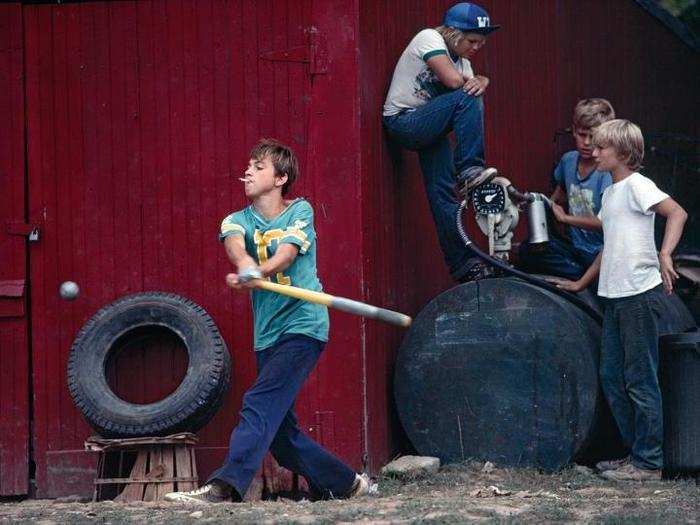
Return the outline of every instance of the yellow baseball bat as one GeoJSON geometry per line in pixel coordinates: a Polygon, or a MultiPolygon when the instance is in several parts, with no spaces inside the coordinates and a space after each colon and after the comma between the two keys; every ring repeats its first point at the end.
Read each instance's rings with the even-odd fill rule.
{"type": "Polygon", "coordinates": [[[258,278],[253,279],[256,288],[284,295],[309,302],[323,305],[357,315],[378,320],[405,327],[411,326],[412,318],[404,314],[390,310],[374,306],[358,301],[321,292],[313,291],[289,285],[283,285],[262,279],[258,278]]]}

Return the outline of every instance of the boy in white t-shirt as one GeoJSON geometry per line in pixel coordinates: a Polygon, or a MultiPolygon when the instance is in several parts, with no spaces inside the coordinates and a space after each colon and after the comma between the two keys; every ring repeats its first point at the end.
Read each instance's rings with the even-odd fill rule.
{"type": "Polygon", "coordinates": [[[484,112],[482,98],[489,84],[488,77],[473,72],[470,60],[485,44],[488,36],[500,26],[491,24],[489,15],[481,6],[467,2],[459,2],[445,12],[442,26],[424,29],[414,36],[398,60],[383,108],[383,124],[392,141],[418,153],[425,189],[446,263],[453,279],[461,283],[479,277],[482,270],[480,261],[462,239],[456,221],[459,204],[454,191],[455,183],[460,194],[466,198],[470,191],[494,178],[497,172],[495,168],[486,168],[484,160],[484,112]],[[448,134],[454,130],[456,148],[451,148],[448,134]]]}
{"type": "Polygon", "coordinates": [[[617,119],[602,124],[595,132],[593,156],[598,170],[611,172],[613,184],[603,193],[601,210],[598,215],[603,224],[604,242],[603,249],[589,269],[577,282],[558,282],[559,287],[572,291],[581,291],[599,274],[598,293],[605,301],[600,362],[601,385],[630,456],[620,459],[600,462],[597,466],[604,477],[615,480],[639,481],[660,479],[663,462],[663,423],[661,397],[657,376],[658,358],[658,320],[663,308],[658,296],[664,291],[670,295],[678,275],[674,269],[671,256],[680,239],[687,216],[683,208],[647,178],[635,171],[640,168],[644,153],[643,137],[640,128],[627,120],[617,119]],[[654,238],[654,222],[655,212],[665,216],[667,220],[661,251],[657,254],[654,238]]]}

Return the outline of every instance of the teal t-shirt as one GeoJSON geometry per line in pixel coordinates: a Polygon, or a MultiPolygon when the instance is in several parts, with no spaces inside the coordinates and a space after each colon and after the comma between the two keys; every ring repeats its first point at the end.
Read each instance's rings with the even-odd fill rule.
{"type": "MultiPolygon", "coordinates": [[[[275,218],[267,220],[251,205],[226,217],[221,223],[220,240],[232,235],[244,235],[246,250],[260,265],[273,256],[281,243],[290,243],[298,246],[298,254],[293,263],[284,271],[268,278],[274,282],[315,291],[323,291],[316,269],[316,237],[313,220],[313,209],[306,200],[300,198],[295,200],[275,218]]],[[[275,344],[283,334],[301,334],[326,342],[328,338],[329,326],[328,312],[325,306],[310,303],[271,292],[254,289],[251,294],[254,319],[254,350],[262,350],[275,344]]]]}

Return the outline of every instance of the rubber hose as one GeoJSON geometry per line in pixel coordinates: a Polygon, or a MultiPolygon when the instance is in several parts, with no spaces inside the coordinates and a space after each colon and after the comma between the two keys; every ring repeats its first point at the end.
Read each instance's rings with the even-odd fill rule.
{"type": "Polygon", "coordinates": [[[467,204],[466,198],[461,203],[457,213],[457,226],[459,233],[467,248],[475,255],[487,263],[500,269],[509,274],[535,285],[548,290],[562,297],[582,310],[595,320],[597,323],[602,324],[602,318],[599,313],[584,301],[574,294],[559,288],[545,280],[533,276],[525,272],[518,270],[499,259],[491,256],[482,250],[471,241],[465,231],[461,220],[463,212],[467,204]]]}

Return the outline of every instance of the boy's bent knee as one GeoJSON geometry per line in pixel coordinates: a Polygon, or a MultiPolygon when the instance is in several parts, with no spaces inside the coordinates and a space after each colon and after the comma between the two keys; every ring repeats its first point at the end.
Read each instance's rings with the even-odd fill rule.
{"type": "Polygon", "coordinates": [[[468,93],[461,89],[456,91],[460,93],[458,97],[461,105],[472,105],[480,110],[483,110],[483,96],[475,96],[468,93]]]}

